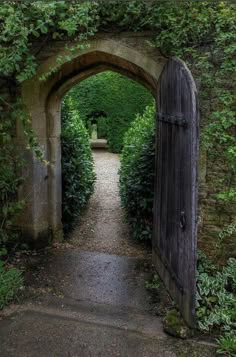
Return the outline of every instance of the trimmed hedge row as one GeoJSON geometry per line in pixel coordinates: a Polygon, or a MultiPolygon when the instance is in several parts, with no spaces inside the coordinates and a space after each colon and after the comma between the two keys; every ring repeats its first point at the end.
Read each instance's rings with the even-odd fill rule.
{"type": "Polygon", "coordinates": [[[62,134],[61,138],[62,146],[62,221],[65,234],[70,231],[80,216],[81,212],[84,208],[94,190],[95,177],[92,153],[89,142],[89,136],[77,111],[69,111],[65,103],[62,104],[62,134]]]}
{"type": "Polygon", "coordinates": [[[133,236],[135,239],[142,240],[151,240],[152,235],[153,207],[154,177],[155,155],[155,141],[154,118],[154,106],[148,106],[143,115],[138,115],[126,134],[124,138],[124,147],[121,154],[120,180],[119,184],[120,188],[120,193],[122,205],[126,212],[127,220],[131,227],[133,236]]]}

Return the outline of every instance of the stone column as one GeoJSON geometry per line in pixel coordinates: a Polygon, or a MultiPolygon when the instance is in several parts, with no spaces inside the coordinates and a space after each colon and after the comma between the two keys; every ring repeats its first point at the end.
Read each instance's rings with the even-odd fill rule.
{"type": "MultiPolygon", "coordinates": [[[[31,151],[26,149],[26,142],[21,122],[18,120],[17,127],[17,140],[19,145],[23,150],[26,161],[26,165],[23,170],[24,182],[22,186],[19,190],[19,199],[25,200],[26,205],[24,211],[18,221],[18,225],[22,233],[23,239],[24,240],[37,247],[47,244],[51,239],[51,230],[49,216],[48,184],[49,172],[48,166],[40,162],[31,151]]],[[[23,85],[22,92],[22,97],[32,121],[32,126],[36,134],[37,132],[37,139],[44,154],[47,161],[48,159],[48,150],[47,127],[45,110],[40,105],[40,94],[37,86],[34,86],[32,81],[23,85]]]]}
{"type": "Polygon", "coordinates": [[[47,113],[47,123],[48,145],[48,154],[50,162],[48,168],[48,185],[49,219],[49,224],[51,228],[52,232],[53,240],[59,241],[63,238],[63,233],[61,220],[62,216],[62,188],[61,165],[61,101],[56,94],[53,94],[48,101],[48,105],[46,109],[47,113]]]}

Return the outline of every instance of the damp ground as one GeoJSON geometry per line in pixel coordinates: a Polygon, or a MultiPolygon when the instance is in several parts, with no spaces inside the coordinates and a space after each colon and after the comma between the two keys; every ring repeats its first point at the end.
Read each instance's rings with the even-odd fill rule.
{"type": "Polygon", "coordinates": [[[97,179],[95,191],[83,216],[72,233],[69,242],[54,245],[38,252],[24,252],[16,256],[16,265],[24,265],[26,286],[23,292],[21,303],[13,305],[3,311],[0,316],[0,357],[20,356],[35,357],[41,356],[96,357],[102,356],[179,357],[183,356],[208,357],[215,356],[214,347],[197,340],[180,340],[169,336],[162,331],[162,313],[170,302],[163,289],[155,292],[146,289],[146,282],[151,279],[152,272],[150,247],[140,244],[132,239],[120,202],[118,188],[119,156],[102,150],[94,152],[94,156],[97,179]]]}
{"type": "Polygon", "coordinates": [[[125,220],[124,212],[121,206],[118,183],[119,181],[119,173],[120,163],[119,156],[104,150],[97,150],[93,152],[97,181],[96,179],[95,191],[90,200],[87,210],[85,211],[78,224],[71,235],[70,243],[74,246],[82,250],[101,252],[108,254],[112,254],[124,256],[137,257],[145,258],[152,253],[150,246],[134,241],[131,236],[129,227],[125,220]]]}

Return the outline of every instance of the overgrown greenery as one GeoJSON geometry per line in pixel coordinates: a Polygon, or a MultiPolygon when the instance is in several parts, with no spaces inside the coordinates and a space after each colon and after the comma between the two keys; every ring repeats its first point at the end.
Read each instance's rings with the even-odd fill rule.
{"type": "Polygon", "coordinates": [[[134,81],[127,78],[122,75],[109,71],[107,71],[91,77],[83,81],[71,89],[66,96],[65,100],[70,102],[71,109],[77,110],[88,128],[92,118],[95,119],[97,113],[104,113],[107,118],[98,118],[98,132],[100,135],[104,133],[108,141],[109,149],[113,152],[120,152],[122,147],[124,134],[125,134],[136,114],[144,112],[146,106],[151,103],[153,99],[151,94],[142,86],[134,81]]]}
{"type": "MultiPolygon", "coordinates": [[[[61,64],[71,59],[76,49],[86,45],[86,41],[98,30],[112,29],[137,31],[142,30],[153,30],[158,34],[151,45],[158,48],[164,56],[177,55],[184,59],[192,69],[200,86],[200,100],[204,126],[202,132],[202,142],[212,159],[225,164],[225,174],[216,181],[216,194],[219,199],[227,202],[235,200],[235,188],[234,184],[236,155],[235,118],[235,45],[236,9],[235,4],[224,2],[211,3],[207,2],[162,2],[153,0],[152,2],[140,1],[121,2],[115,1],[100,2],[34,1],[9,2],[3,0],[0,10],[0,71],[4,79],[16,81],[16,84],[29,78],[37,72],[38,58],[43,47],[50,41],[54,40],[73,39],[67,45],[70,55],[59,57],[55,68],[51,68],[51,72],[57,71],[61,64]],[[32,43],[37,40],[40,45],[38,50],[32,50],[32,43]],[[209,100],[206,105],[205,99],[209,100]]],[[[14,143],[11,138],[9,145],[14,148],[14,143]]],[[[43,75],[42,81],[51,74],[43,75]]],[[[24,132],[30,133],[29,125],[24,132]]]]}
{"type": "Polygon", "coordinates": [[[6,121],[2,121],[0,124],[0,171],[0,257],[6,255],[9,242],[16,238],[15,233],[11,230],[11,226],[15,217],[22,207],[24,203],[23,201],[18,201],[16,198],[17,189],[22,182],[21,176],[15,174],[21,169],[23,162],[15,152],[15,149],[12,144],[12,140],[11,136],[9,132],[12,128],[12,124],[13,120],[6,121]]]}
{"type": "Polygon", "coordinates": [[[220,2],[216,4],[207,3],[195,4],[187,3],[170,7],[161,21],[160,14],[164,9],[165,5],[153,10],[151,16],[153,25],[155,21],[160,32],[153,45],[159,48],[166,56],[176,55],[185,60],[196,78],[200,88],[199,92],[201,113],[204,125],[201,132],[201,145],[206,148],[209,159],[213,162],[224,162],[224,174],[215,180],[217,198],[225,202],[231,202],[236,200],[235,176],[236,172],[236,118],[235,111],[236,95],[235,84],[236,74],[235,70],[236,64],[236,49],[235,42],[236,20],[236,8],[235,4],[220,2]],[[162,31],[163,25],[166,30],[162,31]]]}
{"type": "Polygon", "coordinates": [[[199,253],[198,266],[197,289],[197,315],[199,328],[203,331],[213,333],[220,335],[218,342],[219,346],[218,351],[221,354],[225,354],[229,356],[236,356],[236,289],[236,259],[230,258],[227,263],[220,272],[207,258],[203,253],[199,253]]]}
{"type": "Polygon", "coordinates": [[[22,273],[18,270],[14,268],[5,269],[4,262],[0,261],[0,310],[15,299],[17,296],[20,288],[22,287],[23,283],[22,273]]]}
{"type": "Polygon", "coordinates": [[[154,132],[154,106],[147,107],[144,115],[138,115],[128,131],[125,135],[124,140],[124,147],[121,156],[120,181],[120,189],[121,201],[126,213],[127,220],[131,227],[131,231],[135,239],[142,240],[151,240],[152,234],[152,215],[154,188],[154,170],[155,148],[154,143],[155,139],[154,132]]]}
{"type": "MultiPolygon", "coordinates": [[[[51,40],[71,39],[77,41],[68,44],[70,55],[58,58],[58,66],[50,71],[56,71],[63,62],[70,61],[75,49],[86,45],[85,41],[98,30],[114,29],[123,31],[154,30],[158,34],[152,43],[164,56],[177,55],[186,61],[197,79],[200,90],[201,113],[203,118],[201,135],[202,143],[215,166],[224,162],[225,172],[220,177],[216,175],[214,179],[215,191],[218,202],[230,202],[235,201],[236,195],[235,180],[236,166],[236,144],[235,87],[236,47],[235,43],[236,23],[236,5],[229,2],[162,2],[155,0],[148,2],[142,0],[125,2],[117,1],[98,2],[83,1],[79,2],[59,1],[2,1],[0,8],[0,68],[1,78],[4,82],[1,88],[5,88],[5,83],[10,80],[17,84],[33,76],[36,72],[41,49],[51,40]],[[36,39],[39,44],[38,50],[33,50],[32,44],[36,39]]],[[[16,191],[21,181],[20,176],[16,174],[22,165],[16,156],[14,137],[15,120],[20,114],[8,101],[8,97],[1,96],[1,113],[8,113],[1,118],[0,133],[0,183],[3,194],[1,198],[1,243],[9,239],[9,227],[17,209],[16,191]]],[[[27,116],[25,133],[31,143],[35,143],[30,126],[30,120],[27,116]]],[[[227,336],[220,342],[223,349],[228,342],[227,336]]],[[[42,80],[47,79],[48,73],[42,80]]]]}
{"type": "MultiPolygon", "coordinates": [[[[26,163],[23,158],[23,152],[17,146],[15,140],[14,142],[16,127],[16,118],[22,124],[26,139],[26,149],[32,151],[42,162],[46,162],[35,137],[30,123],[24,111],[24,107],[21,101],[19,100],[12,104],[8,103],[7,99],[0,95],[1,124],[0,122],[0,206],[0,257],[7,255],[9,246],[16,245],[19,237],[18,231],[12,228],[20,212],[25,204],[24,197],[19,201],[17,193],[20,186],[23,182],[23,178],[21,176],[21,170],[25,167],[26,163]]],[[[6,83],[4,80],[4,86],[6,83]]]]}
{"type": "Polygon", "coordinates": [[[68,101],[62,103],[62,135],[61,139],[62,143],[62,219],[64,230],[67,234],[71,229],[80,217],[81,213],[93,192],[95,180],[95,176],[93,164],[92,154],[89,141],[89,136],[79,115],[76,110],[71,110],[68,101]]]}

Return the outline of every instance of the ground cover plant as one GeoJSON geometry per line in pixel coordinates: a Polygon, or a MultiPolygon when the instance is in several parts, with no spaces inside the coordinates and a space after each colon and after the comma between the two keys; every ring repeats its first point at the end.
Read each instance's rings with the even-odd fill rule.
{"type": "Polygon", "coordinates": [[[217,341],[219,346],[217,352],[221,354],[229,356],[236,356],[236,312],[235,308],[236,304],[236,259],[232,258],[228,259],[227,264],[221,269],[217,268],[203,253],[199,252],[198,263],[197,290],[197,309],[198,325],[201,331],[210,333],[217,336],[218,335],[217,341]]]}
{"type": "MultiPolygon", "coordinates": [[[[209,3],[183,2],[179,4],[172,2],[165,3],[157,1],[151,3],[144,1],[131,1],[126,4],[117,1],[97,2],[79,2],[53,1],[11,2],[3,1],[0,10],[0,20],[1,32],[0,36],[1,52],[0,59],[1,81],[15,81],[16,85],[33,76],[37,70],[38,62],[38,54],[31,51],[33,42],[37,40],[42,46],[50,40],[69,38],[80,42],[79,48],[84,48],[88,43],[89,37],[99,30],[106,30],[114,27],[120,31],[128,31],[151,30],[157,33],[150,45],[158,49],[165,57],[176,55],[184,59],[198,78],[198,82],[201,86],[200,95],[201,112],[204,116],[204,126],[201,131],[201,144],[205,149],[212,162],[224,161],[226,174],[219,179],[214,177],[218,204],[235,202],[235,159],[236,155],[235,116],[235,43],[236,11],[235,4],[223,2],[209,3]],[[207,97],[208,101],[207,107],[204,102],[207,97]]],[[[9,136],[10,128],[10,121],[14,122],[17,117],[21,119],[25,127],[25,133],[28,144],[38,157],[43,159],[32,132],[30,124],[30,117],[26,115],[21,104],[16,106],[9,102],[7,97],[1,96],[2,116],[5,115],[7,127],[7,136],[5,126],[0,126],[1,134],[4,138],[4,145],[0,148],[4,151],[6,136],[8,143],[8,148],[14,148],[14,135],[9,136]]],[[[58,67],[52,68],[51,72],[57,71],[61,64],[71,60],[70,54],[65,57],[58,59],[58,67]]],[[[3,201],[2,206],[5,210],[11,200],[16,201],[15,196],[7,194],[8,199],[3,201]]],[[[72,42],[68,49],[72,54],[75,49],[72,42]]],[[[7,192],[10,185],[3,180],[3,185],[7,192]]],[[[43,75],[41,79],[45,80],[51,73],[43,75]]]]}
{"type": "Polygon", "coordinates": [[[124,76],[114,72],[109,71],[105,71],[89,78],[78,84],[69,91],[64,100],[69,102],[70,108],[78,111],[82,120],[87,128],[91,128],[91,120],[97,120],[98,133],[98,137],[104,136],[108,141],[109,150],[115,153],[119,153],[122,148],[124,135],[133,120],[138,113],[142,114],[146,106],[152,102],[152,95],[143,86],[132,80],[124,76]]]}

